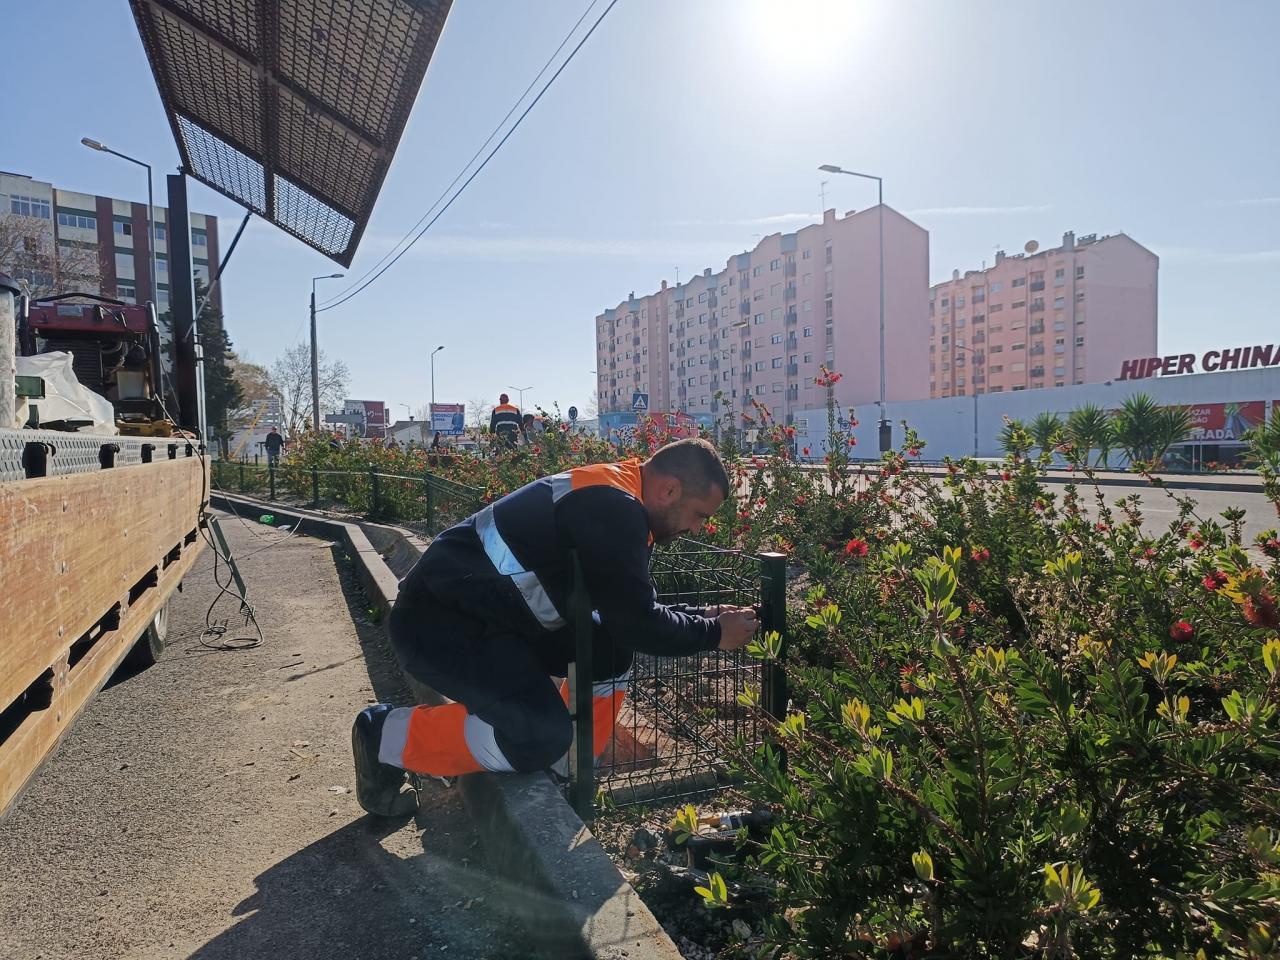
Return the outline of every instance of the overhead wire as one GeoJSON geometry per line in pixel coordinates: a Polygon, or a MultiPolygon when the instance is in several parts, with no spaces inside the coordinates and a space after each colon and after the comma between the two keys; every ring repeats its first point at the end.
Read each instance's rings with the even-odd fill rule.
{"type": "Polygon", "coordinates": [[[590,0],[589,4],[541,68],[486,139],[459,171],[453,180],[414,225],[407,230],[397,243],[363,274],[346,288],[320,304],[318,309],[327,309],[326,305],[339,300],[365,280],[403,245],[441,203],[499,133],[568,43],[599,0],[590,0]]]}
{"type": "Polygon", "coordinates": [[[352,299],[375,282],[393,266],[443,215],[474,180],[521,125],[523,121],[546,93],[618,2],[618,0],[610,0],[608,5],[538,93],[491,151],[441,208],[414,236],[412,240],[389,261],[370,277],[359,284],[351,291],[321,308],[317,307],[317,312],[331,310],[352,299]]]}

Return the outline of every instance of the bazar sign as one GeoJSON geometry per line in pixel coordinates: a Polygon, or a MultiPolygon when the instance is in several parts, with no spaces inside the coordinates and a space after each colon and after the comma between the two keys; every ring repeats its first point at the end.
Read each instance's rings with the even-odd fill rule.
{"type": "Polygon", "coordinates": [[[1188,412],[1190,429],[1187,439],[1192,442],[1241,441],[1245,433],[1266,421],[1266,401],[1249,401],[1244,402],[1199,404],[1188,405],[1183,408],[1188,412]]]}
{"type": "MultiPolygon", "coordinates": [[[[1280,365],[1280,345],[1266,345],[1207,351],[1199,359],[1200,372],[1215,372],[1266,367],[1280,365]]],[[[1182,354],[1159,357],[1137,358],[1123,361],[1118,379],[1125,380],[1196,373],[1196,354],[1182,354]]]]}

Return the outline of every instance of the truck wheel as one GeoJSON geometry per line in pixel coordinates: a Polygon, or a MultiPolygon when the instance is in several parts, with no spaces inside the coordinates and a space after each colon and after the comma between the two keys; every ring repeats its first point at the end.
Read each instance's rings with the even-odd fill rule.
{"type": "Polygon", "coordinates": [[[136,642],[125,659],[124,664],[136,670],[146,669],[157,662],[165,646],[167,639],[169,619],[169,601],[164,604],[136,642]]]}

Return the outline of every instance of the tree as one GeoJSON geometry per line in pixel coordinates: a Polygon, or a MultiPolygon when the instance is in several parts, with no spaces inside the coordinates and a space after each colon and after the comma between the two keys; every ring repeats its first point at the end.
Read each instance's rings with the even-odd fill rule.
{"type": "Polygon", "coordinates": [[[1126,399],[1112,419],[1112,427],[1116,443],[1132,463],[1153,465],[1162,459],[1170,446],[1185,439],[1190,430],[1190,414],[1181,406],[1160,407],[1148,394],[1138,393],[1126,399]]]}
{"type": "Polygon", "coordinates": [[[232,376],[240,387],[241,395],[240,403],[229,412],[229,422],[236,427],[249,426],[259,414],[263,404],[277,396],[270,380],[269,372],[262,365],[250,362],[245,358],[236,355],[229,362],[232,376]]]}
{"type": "Polygon", "coordinates": [[[1096,448],[1099,452],[1096,464],[1106,467],[1110,451],[1114,445],[1114,437],[1109,415],[1105,410],[1095,404],[1088,403],[1070,413],[1065,426],[1065,435],[1084,464],[1088,464],[1091,451],[1096,448]]]}
{"type": "Polygon", "coordinates": [[[490,416],[494,406],[484,399],[473,399],[468,402],[467,410],[468,414],[468,422],[474,423],[478,431],[487,429],[490,416]]]}
{"type": "Polygon", "coordinates": [[[1038,414],[1034,417],[1028,428],[1037,448],[1043,453],[1051,452],[1057,442],[1063,426],[1060,416],[1056,413],[1046,411],[1038,414]]]}
{"type": "Polygon", "coordinates": [[[1001,447],[1007,454],[1018,457],[1025,456],[1034,444],[1025,424],[1019,420],[1006,418],[999,439],[1001,447]]]}
{"type": "Polygon", "coordinates": [[[28,295],[35,298],[73,292],[100,293],[100,271],[96,244],[65,240],[54,249],[52,231],[47,229],[48,222],[42,218],[3,213],[0,217],[0,269],[25,285],[28,295]]]}
{"type": "MultiPolygon", "coordinates": [[[[299,343],[288,348],[272,365],[269,376],[270,384],[281,399],[286,429],[290,435],[305,430],[312,416],[311,358],[309,346],[299,343]]],[[[318,373],[321,414],[323,418],[324,408],[337,407],[346,395],[349,372],[343,360],[330,361],[321,349],[318,358],[318,373]]]]}

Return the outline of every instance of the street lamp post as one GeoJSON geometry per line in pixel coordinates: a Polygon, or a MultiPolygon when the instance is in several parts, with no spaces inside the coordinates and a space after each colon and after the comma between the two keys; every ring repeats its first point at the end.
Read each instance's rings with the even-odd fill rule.
{"type": "MultiPolygon", "coordinates": [[[[970,363],[970,384],[973,391],[973,435],[974,457],[978,457],[978,441],[979,429],[978,406],[978,392],[975,384],[972,383],[972,379],[975,373],[974,367],[970,363]]],[[[956,350],[962,351],[969,354],[972,359],[972,350],[968,347],[958,344],[953,343],[952,347],[956,350]]]]}
{"type": "Polygon", "coordinates": [[[441,345],[435,348],[430,354],[431,370],[431,404],[435,405],[434,378],[434,355],[445,348],[441,345]]]}
{"type": "Polygon", "coordinates": [[[885,295],[884,272],[883,201],[883,182],[882,177],[846,170],[836,165],[825,164],[818,167],[823,172],[844,174],[877,181],[878,187],[879,272],[879,325],[880,399],[879,448],[882,453],[892,449],[891,429],[885,411],[886,396],[885,339],[885,295]]]}
{"type": "Polygon", "coordinates": [[[81,139],[82,144],[94,150],[107,153],[145,168],[147,172],[148,190],[148,243],[151,267],[151,302],[158,307],[158,284],[155,227],[153,195],[152,169],[149,164],[109,148],[95,140],[86,137],[81,139]]]}
{"type": "Polygon", "coordinates": [[[512,390],[517,392],[519,396],[519,406],[522,413],[524,412],[523,399],[523,392],[534,388],[529,386],[522,388],[517,388],[508,384],[507,389],[512,390]]]}
{"type": "Polygon", "coordinates": [[[344,274],[336,273],[312,278],[312,287],[310,301],[311,376],[313,399],[313,431],[319,433],[321,429],[318,366],[318,355],[316,313],[316,282],[321,279],[331,279],[342,278],[344,274]]]}

